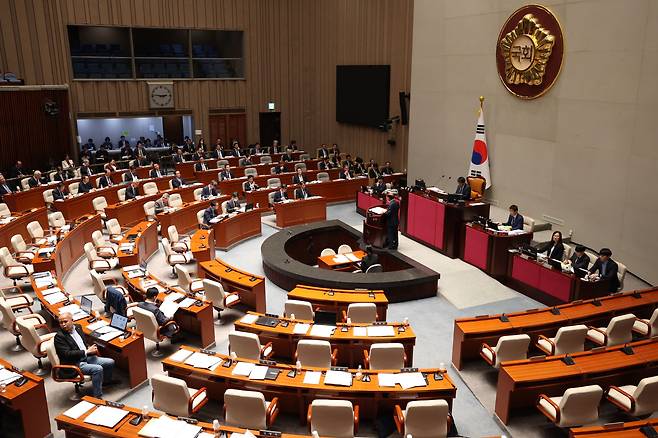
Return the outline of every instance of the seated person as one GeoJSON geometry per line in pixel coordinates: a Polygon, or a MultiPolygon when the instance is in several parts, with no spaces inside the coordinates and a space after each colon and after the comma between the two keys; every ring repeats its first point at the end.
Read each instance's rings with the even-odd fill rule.
{"type": "Polygon", "coordinates": [[[363,160],[359,157],[357,157],[354,163],[353,167],[353,171],[355,175],[363,175],[366,173],[366,169],[364,165],[363,160]]]}
{"type": "Polygon", "coordinates": [[[92,176],[93,172],[91,168],[90,169],[90,164],[88,159],[83,159],[82,164],[79,169],[80,175],[83,176],[87,175],[88,176],[92,176]]]}
{"type": "Polygon", "coordinates": [[[3,195],[13,193],[12,189],[7,182],[4,176],[0,174],[0,199],[1,199],[3,195]]]}
{"type": "Polygon", "coordinates": [[[33,188],[39,186],[43,184],[41,171],[37,170],[33,172],[33,176],[28,179],[28,184],[30,188],[33,188]]]}
{"type": "Polygon", "coordinates": [[[116,172],[118,168],[116,161],[116,160],[113,159],[104,165],[104,169],[108,169],[112,172],[116,172]]]}
{"type": "Polygon", "coordinates": [[[344,164],[342,169],[339,173],[339,179],[345,179],[349,180],[353,179],[354,174],[350,171],[350,167],[349,164],[344,164]]]}
{"type": "Polygon", "coordinates": [[[243,155],[238,141],[234,141],[232,149],[232,153],[234,157],[240,157],[243,155]]]}
{"type": "Polygon", "coordinates": [[[100,188],[104,188],[109,187],[114,185],[112,178],[112,171],[109,169],[105,169],[104,174],[104,175],[100,177],[99,182],[98,184],[100,188]]]}
{"type": "Polygon", "coordinates": [[[302,168],[297,168],[296,173],[293,177],[292,183],[295,185],[301,184],[303,182],[307,182],[304,175],[302,168]]]}
{"type": "Polygon", "coordinates": [[[244,191],[247,192],[254,191],[258,189],[260,187],[255,183],[253,175],[249,175],[244,185],[244,191]]]}
{"type": "Polygon", "coordinates": [[[182,163],[186,162],[185,157],[184,159],[183,151],[181,148],[178,148],[177,147],[176,152],[173,157],[174,163],[179,164],[177,163],[182,163]]]}
{"type": "Polygon", "coordinates": [[[171,179],[173,189],[174,188],[179,188],[185,185],[185,181],[181,178],[181,174],[179,170],[177,170],[176,169],[174,178],[171,179]]]}
{"type": "MultiPolygon", "coordinates": [[[[138,306],[142,309],[150,312],[154,314],[157,323],[161,328],[166,324],[172,320],[172,318],[167,318],[164,313],[160,310],[156,300],[159,293],[157,288],[151,287],[146,290],[145,297],[145,301],[139,303],[138,306]]],[[[160,331],[161,334],[170,338],[180,330],[176,324],[170,324],[160,331]]]]}
{"type": "Polygon", "coordinates": [[[324,171],[325,171],[335,167],[333,165],[331,162],[328,157],[324,157],[319,163],[319,170],[324,171]]]}
{"type": "Polygon", "coordinates": [[[296,189],[294,195],[296,199],[306,199],[312,196],[312,194],[308,191],[306,187],[306,184],[303,180],[300,187],[296,189]]]}
{"type": "Polygon", "coordinates": [[[231,199],[226,203],[226,211],[227,213],[231,213],[240,209],[240,203],[237,192],[234,192],[231,199]]]}
{"type": "Polygon", "coordinates": [[[551,241],[547,242],[543,244],[538,246],[538,253],[545,253],[548,259],[556,260],[561,262],[564,256],[565,249],[564,245],[562,241],[562,233],[559,231],[555,231],[552,235],[551,241]]]}
{"type": "Polygon", "coordinates": [[[164,192],[166,193],[162,193],[161,197],[157,200],[154,202],[154,206],[156,214],[163,212],[168,206],[169,208],[169,193],[164,192]]]}
{"type": "MultiPolygon", "coordinates": [[[[108,358],[100,357],[98,349],[95,343],[88,347],[84,339],[84,334],[80,325],[73,323],[73,319],[70,312],[63,312],[58,318],[60,328],[54,338],[54,345],[59,359],[62,365],[70,365],[77,366],[83,374],[91,376],[93,389],[92,396],[98,398],[103,398],[102,387],[117,383],[111,379],[114,366],[114,359],[108,358]]],[[[74,370],[67,376],[63,369],[60,373],[60,378],[70,378],[75,376],[74,370]]]]}
{"type": "Polygon", "coordinates": [[[101,147],[103,147],[107,149],[113,149],[113,145],[109,137],[105,137],[104,141],[101,145],[101,147]]]}
{"type": "Polygon", "coordinates": [[[162,172],[160,171],[160,167],[158,163],[154,163],[152,168],[149,173],[149,177],[152,178],[158,178],[162,177],[162,172]]]}
{"type": "Polygon", "coordinates": [[[219,173],[220,181],[229,180],[233,179],[234,176],[230,170],[230,166],[227,164],[225,164],[223,170],[219,173]]]}
{"type": "Polygon", "coordinates": [[[378,165],[374,160],[370,160],[370,164],[368,168],[368,177],[373,179],[377,179],[381,176],[381,172],[378,165]]]}
{"type": "Polygon", "coordinates": [[[203,146],[198,146],[195,152],[193,153],[192,158],[193,161],[197,161],[205,159],[205,155],[204,151],[203,146]]]}
{"type": "Polygon", "coordinates": [[[507,221],[502,225],[511,226],[511,230],[523,230],[523,222],[524,224],[523,216],[518,213],[518,205],[512,204],[509,208],[509,216],[507,221]]]}
{"type": "Polygon", "coordinates": [[[112,286],[108,286],[106,290],[106,300],[104,310],[106,314],[115,313],[125,317],[127,317],[127,309],[128,305],[125,297],[120,290],[112,286]]]}
{"type": "Polygon", "coordinates": [[[369,267],[375,264],[379,264],[379,259],[378,255],[374,253],[371,245],[367,245],[365,250],[366,256],[361,260],[360,265],[360,269],[365,273],[369,267]]]}
{"type": "Polygon", "coordinates": [[[201,196],[202,198],[206,198],[218,196],[219,194],[216,188],[217,181],[213,180],[207,185],[207,186],[202,189],[201,196]]]}
{"type": "Polygon", "coordinates": [[[194,168],[195,172],[202,172],[208,169],[206,164],[204,161],[200,161],[196,163],[195,162],[194,168]]]}
{"type": "Polygon", "coordinates": [[[61,166],[57,166],[56,171],[56,172],[52,177],[52,181],[57,181],[61,182],[66,180],[67,176],[63,170],[61,166]]]}
{"type": "Polygon", "coordinates": [[[52,192],[53,200],[61,200],[65,199],[65,198],[68,193],[62,182],[58,182],[55,188],[52,192]]]}
{"type": "Polygon", "coordinates": [[[286,162],[290,162],[294,161],[294,159],[292,155],[292,150],[288,148],[285,154],[281,156],[280,161],[286,162]]]}
{"type": "Polygon", "coordinates": [[[390,161],[386,161],[384,167],[381,168],[381,173],[384,175],[390,175],[394,173],[394,171],[392,167],[391,168],[391,163],[390,161]]]}
{"type": "Polygon", "coordinates": [[[239,164],[240,166],[244,167],[253,165],[253,163],[251,159],[251,152],[248,150],[245,157],[241,158],[239,164]]]}
{"type": "Polygon", "coordinates": [[[220,215],[220,208],[217,202],[215,201],[211,201],[209,207],[204,211],[203,220],[204,224],[208,226],[212,226],[211,221],[215,217],[220,215]]]}
{"type": "Polygon", "coordinates": [[[125,199],[128,200],[136,199],[140,194],[139,191],[138,183],[136,181],[132,181],[128,187],[126,187],[125,195],[125,199]]]}
{"type": "Polygon", "coordinates": [[[386,184],[384,182],[383,178],[380,176],[377,180],[376,184],[372,186],[372,189],[373,195],[377,196],[381,196],[387,188],[386,184]]]}
{"type": "Polygon", "coordinates": [[[574,253],[571,257],[568,262],[572,268],[576,276],[580,277],[584,277],[588,272],[587,270],[589,266],[590,261],[590,257],[585,253],[586,248],[580,244],[575,247],[574,253]]]}
{"type": "Polygon", "coordinates": [[[609,292],[616,292],[620,285],[618,277],[618,266],[616,262],[611,259],[612,251],[608,248],[602,248],[599,252],[599,256],[590,269],[589,279],[593,281],[604,280],[610,280],[609,292]]]}
{"type": "Polygon", "coordinates": [[[278,203],[288,199],[288,197],[286,193],[286,186],[282,184],[278,191],[274,192],[273,199],[273,203],[278,203]]]}
{"type": "Polygon", "coordinates": [[[460,196],[462,200],[466,200],[467,201],[471,199],[471,188],[469,184],[467,184],[466,180],[464,177],[460,176],[458,179],[458,186],[457,186],[455,194],[459,195],[460,196]]]}
{"type": "Polygon", "coordinates": [[[107,162],[109,158],[109,153],[107,149],[101,145],[100,149],[96,152],[95,157],[96,162],[107,162]]]}
{"type": "Polygon", "coordinates": [[[123,181],[126,182],[130,182],[137,181],[139,178],[136,173],[136,167],[132,164],[129,168],[129,170],[124,173],[123,177],[123,181]]]}
{"type": "Polygon", "coordinates": [[[286,166],[284,164],[280,163],[273,167],[273,174],[279,174],[287,172],[286,166]]]}

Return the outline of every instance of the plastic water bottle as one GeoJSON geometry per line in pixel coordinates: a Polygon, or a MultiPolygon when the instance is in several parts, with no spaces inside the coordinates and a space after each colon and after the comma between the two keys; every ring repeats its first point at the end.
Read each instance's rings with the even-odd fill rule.
{"type": "Polygon", "coordinates": [[[403,324],[406,326],[410,325],[409,324],[409,320],[408,317],[405,317],[403,320],[403,324]]]}
{"type": "Polygon", "coordinates": [[[313,430],[312,433],[312,437],[315,438],[320,438],[320,437],[317,431],[315,430],[313,430]]]}
{"type": "Polygon", "coordinates": [[[213,423],[213,428],[215,438],[220,436],[220,430],[221,428],[220,423],[218,419],[214,419],[212,425],[213,423]]]}
{"type": "Polygon", "coordinates": [[[356,378],[357,380],[361,380],[362,378],[362,367],[359,363],[356,373],[356,378]]]}
{"type": "Polygon", "coordinates": [[[297,373],[301,372],[302,366],[300,361],[298,360],[297,360],[295,365],[297,373]]]}
{"type": "Polygon", "coordinates": [[[290,319],[293,320],[295,320],[295,314],[293,313],[290,314],[290,319]]]}
{"type": "Polygon", "coordinates": [[[149,409],[147,405],[145,405],[142,407],[141,414],[143,419],[147,419],[149,415],[149,409]]]}
{"type": "Polygon", "coordinates": [[[348,324],[349,324],[353,323],[351,322],[351,318],[348,317],[346,320],[347,325],[348,324]]]}

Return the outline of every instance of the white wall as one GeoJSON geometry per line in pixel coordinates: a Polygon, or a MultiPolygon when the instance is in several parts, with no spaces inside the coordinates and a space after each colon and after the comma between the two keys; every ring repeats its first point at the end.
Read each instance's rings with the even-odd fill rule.
{"type": "Polygon", "coordinates": [[[128,131],[126,137],[134,148],[140,136],[153,140],[157,137],[157,133],[163,133],[163,125],[161,117],[138,117],[136,118],[119,118],[97,119],[77,119],[78,135],[81,137],[83,145],[89,138],[93,138],[97,147],[104,142],[104,137],[109,137],[115,148],[123,131],[128,131]]]}
{"type": "Polygon", "coordinates": [[[410,181],[421,176],[428,182],[452,189],[455,177],[467,172],[474,134],[479,95],[485,95],[485,115],[494,186],[486,196],[502,207],[517,202],[523,213],[541,220],[545,214],[564,220],[564,227],[554,225],[554,229],[574,230],[573,239],[594,248],[609,246],[618,260],[628,265],[630,270],[653,284],[658,284],[658,188],[655,182],[658,167],[658,0],[626,0],[544,1],[561,22],[565,39],[565,54],[562,72],[555,85],[544,97],[531,101],[521,101],[507,92],[497,76],[495,54],[496,37],[508,16],[525,2],[514,0],[416,0],[414,5],[409,162],[410,181]]]}

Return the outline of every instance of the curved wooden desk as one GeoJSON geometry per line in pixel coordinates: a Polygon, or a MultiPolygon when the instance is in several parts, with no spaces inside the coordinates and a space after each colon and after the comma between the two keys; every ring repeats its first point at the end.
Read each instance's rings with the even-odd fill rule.
{"type": "Polygon", "coordinates": [[[562,395],[566,389],[588,385],[599,385],[605,389],[613,384],[619,386],[638,383],[642,378],[653,376],[658,372],[658,337],[628,344],[633,350],[635,354],[627,354],[622,351],[623,345],[570,354],[576,364],[568,365],[562,361],[563,355],[516,361],[503,362],[499,372],[495,408],[495,412],[503,423],[508,424],[513,409],[532,406],[536,404],[539,394],[554,396],[562,395]]]}
{"type": "MultiPolygon", "coordinates": [[[[445,399],[451,405],[457,391],[448,374],[437,369],[418,369],[426,375],[426,386],[403,389],[398,386],[390,387],[379,387],[377,372],[364,369],[363,374],[371,377],[369,383],[354,379],[350,387],[327,385],[323,380],[318,384],[303,383],[306,371],[328,371],[324,368],[304,367],[304,371],[291,378],[287,375],[295,366],[274,363],[267,366],[281,370],[275,380],[255,380],[232,374],[236,366],[236,360],[228,368],[220,365],[213,370],[195,368],[184,363],[172,360],[171,356],[162,362],[164,371],[168,372],[170,376],[185,380],[192,387],[206,387],[209,398],[222,401],[226,389],[232,388],[256,390],[262,392],[268,401],[273,397],[279,397],[279,405],[282,412],[297,413],[302,420],[306,417],[308,405],[316,398],[348,400],[360,407],[360,418],[374,419],[380,414],[393,409],[396,403],[404,408],[409,400],[445,399]],[[442,377],[435,381],[435,373],[442,377]]],[[[214,354],[224,361],[228,359],[228,355],[214,354]]],[[[193,351],[199,350],[184,345],[182,349],[193,351]]],[[[240,362],[259,363],[240,358],[240,362]]],[[[400,370],[389,370],[389,374],[400,370]]],[[[350,370],[353,376],[356,370],[350,370]]]]}
{"type": "Polygon", "coordinates": [[[322,221],[326,220],[326,210],[327,202],[325,198],[318,196],[303,200],[299,199],[288,202],[277,203],[273,206],[276,216],[276,225],[281,228],[307,223],[322,221]]]}
{"type": "MultiPolygon", "coordinates": [[[[208,169],[217,169],[217,161],[222,160],[227,160],[232,168],[234,167],[238,167],[240,157],[229,156],[221,159],[209,159],[193,161],[187,161],[183,163],[178,163],[175,165],[175,169],[181,171],[181,177],[185,179],[193,179],[195,174],[195,164],[203,161],[206,165],[208,169]]],[[[256,163],[260,163],[260,157],[263,155],[269,155],[272,159],[273,163],[278,163],[284,153],[277,153],[275,154],[265,154],[253,155],[252,159],[256,163]]],[[[305,152],[302,151],[295,151],[291,153],[295,160],[299,160],[299,156],[305,152]]],[[[226,151],[227,153],[231,153],[230,151],[226,151]]],[[[275,166],[273,164],[269,167],[275,166]]]]}
{"type": "Polygon", "coordinates": [[[552,308],[535,309],[507,314],[508,322],[500,321],[500,315],[484,315],[468,318],[460,318],[455,320],[453,334],[452,363],[457,369],[461,369],[465,360],[479,358],[480,345],[484,342],[490,345],[495,345],[499,337],[506,335],[519,334],[529,334],[535,343],[540,334],[549,337],[554,336],[560,327],[579,324],[583,324],[595,326],[605,326],[613,316],[632,313],[641,318],[649,318],[654,310],[658,305],[658,287],[639,291],[622,293],[600,298],[600,306],[595,306],[595,300],[577,301],[552,308]]]}
{"type": "MultiPolygon", "coordinates": [[[[261,344],[272,342],[275,357],[292,363],[299,340],[307,339],[328,340],[334,348],[338,350],[338,364],[352,368],[356,368],[363,363],[363,351],[368,350],[372,344],[393,342],[403,344],[407,358],[407,364],[413,364],[413,352],[416,336],[411,327],[402,323],[386,323],[391,329],[393,336],[369,336],[354,332],[356,328],[366,329],[371,324],[340,324],[330,337],[314,336],[312,332],[314,325],[313,321],[295,320],[283,317],[277,317],[279,324],[275,327],[264,326],[256,323],[244,322],[250,318],[246,316],[235,322],[235,330],[258,334],[261,344]],[[295,323],[310,324],[309,330],[304,334],[294,334],[295,323]]],[[[248,315],[264,316],[266,315],[248,311],[248,315]]]]}
{"type": "MultiPolygon", "coordinates": [[[[179,208],[165,212],[159,213],[156,216],[161,226],[161,235],[166,236],[169,225],[175,225],[179,234],[186,233],[198,227],[197,212],[208,208],[211,201],[209,198],[208,200],[193,201],[185,203],[179,208]]],[[[221,203],[230,199],[230,197],[226,195],[214,199],[216,202],[221,203]]]]}
{"type": "Polygon", "coordinates": [[[647,436],[640,429],[643,427],[649,426],[658,431],[658,418],[648,418],[650,419],[621,423],[612,423],[601,426],[595,426],[574,428],[570,428],[569,435],[572,438],[646,438],[647,436]]]}
{"type": "Polygon", "coordinates": [[[252,274],[238,269],[217,258],[210,261],[198,263],[198,271],[197,275],[201,278],[208,278],[220,282],[227,292],[238,292],[241,304],[253,309],[257,312],[262,313],[266,312],[266,304],[265,281],[264,277],[258,276],[252,274]]]}
{"type": "Polygon", "coordinates": [[[509,260],[512,255],[509,251],[511,249],[516,249],[522,246],[531,244],[533,236],[533,232],[525,232],[521,234],[510,234],[485,228],[478,224],[472,223],[466,224],[465,233],[463,260],[468,263],[479,268],[491,276],[500,279],[506,277],[508,270],[509,260]]]}
{"type": "MultiPolygon", "coordinates": [[[[49,416],[44,382],[43,378],[37,376],[27,371],[13,370],[29,380],[19,388],[12,383],[7,385],[5,393],[0,393],[0,414],[4,411],[13,414],[17,414],[19,418],[21,429],[25,438],[41,438],[51,433],[51,428],[49,416]]],[[[4,359],[0,358],[0,365],[7,369],[12,370],[12,364],[4,359]]],[[[10,430],[14,427],[4,425],[10,430]]]]}
{"type": "Polygon", "coordinates": [[[388,304],[388,300],[383,290],[351,289],[352,290],[326,288],[310,286],[299,285],[287,293],[288,299],[298,300],[310,302],[314,309],[335,313],[336,315],[336,322],[342,322],[342,311],[347,312],[348,304],[357,303],[375,303],[377,310],[377,317],[378,321],[386,321],[386,316],[388,304]]]}
{"type": "Polygon", "coordinates": [[[118,242],[117,255],[120,266],[138,265],[148,260],[158,248],[158,237],[157,222],[142,221],[129,229],[123,233],[123,238],[118,242]],[[121,249],[124,244],[134,244],[133,251],[125,251],[121,249]]]}
{"type": "Polygon", "coordinates": [[[261,235],[261,213],[268,210],[260,208],[245,212],[233,213],[216,223],[212,224],[212,229],[214,230],[215,244],[216,248],[223,250],[227,250],[234,245],[248,238],[261,235]]]}
{"type": "Polygon", "coordinates": [[[7,247],[11,251],[11,237],[19,233],[27,243],[32,239],[27,231],[27,224],[33,221],[38,221],[44,230],[48,228],[48,221],[46,208],[43,205],[43,197],[41,207],[20,213],[11,213],[14,219],[4,224],[0,225],[0,247],[7,247]]]}
{"type": "Polygon", "coordinates": [[[211,229],[199,229],[193,233],[190,239],[190,250],[192,253],[194,258],[198,263],[210,261],[215,258],[215,244],[214,231],[211,229]]]}

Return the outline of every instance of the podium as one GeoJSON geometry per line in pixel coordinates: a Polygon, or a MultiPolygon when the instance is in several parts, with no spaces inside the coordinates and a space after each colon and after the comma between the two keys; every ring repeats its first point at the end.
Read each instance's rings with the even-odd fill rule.
{"type": "Polygon", "coordinates": [[[369,208],[366,213],[366,218],[363,222],[363,239],[365,243],[374,247],[381,248],[385,247],[387,233],[386,229],[387,225],[387,220],[384,214],[387,208],[386,204],[381,204],[369,208]]]}

